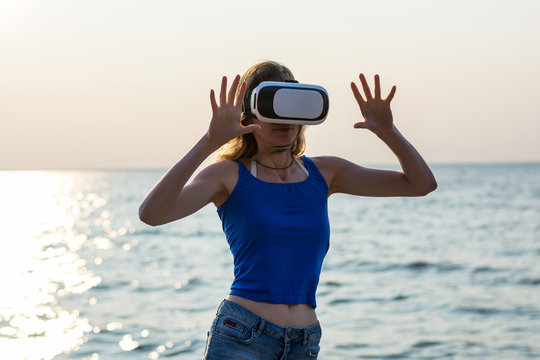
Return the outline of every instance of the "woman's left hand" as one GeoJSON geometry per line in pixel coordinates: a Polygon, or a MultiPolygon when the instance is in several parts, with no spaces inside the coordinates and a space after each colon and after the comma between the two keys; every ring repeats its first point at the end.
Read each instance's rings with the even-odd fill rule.
{"type": "Polygon", "coordinates": [[[365,95],[365,99],[361,95],[359,90],[355,83],[351,81],[351,88],[360,108],[363,117],[365,121],[353,124],[355,128],[365,128],[370,130],[376,134],[381,135],[386,132],[393,130],[393,119],[390,107],[390,103],[393,98],[396,91],[396,86],[393,86],[388,96],[384,99],[381,98],[381,90],[379,76],[375,74],[375,96],[372,96],[371,91],[364,75],[360,74],[359,78],[365,95]]]}

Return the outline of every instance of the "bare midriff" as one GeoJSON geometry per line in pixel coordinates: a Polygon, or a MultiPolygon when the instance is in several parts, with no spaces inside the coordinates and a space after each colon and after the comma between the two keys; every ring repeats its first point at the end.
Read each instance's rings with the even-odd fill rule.
{"type": "Polygon", "coordinates": [[[315,309],[311,306],[307,304],[277,304],[255,301],[233,295],[229,295],[227,299],[243,307],[264,319],[277,325],[282,327],[305,328],[316,324],[318,320],[316,314],[315,309]]]}

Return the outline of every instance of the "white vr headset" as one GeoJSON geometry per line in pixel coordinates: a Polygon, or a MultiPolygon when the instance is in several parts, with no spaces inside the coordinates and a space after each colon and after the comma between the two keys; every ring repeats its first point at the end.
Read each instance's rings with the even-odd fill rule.
{"type": "Polygon", "coordinates": [[[266,81],[260,83],[258,86],[245,96],[242,111],[247,114],[254,117],[263,122],[293,124],[313,125],[322,123],[325,119],[328,113],[329,105],[329,100],[327,92],[323,87],[316,85],[303,84],[290,81],[282,82],[266,81]]]}

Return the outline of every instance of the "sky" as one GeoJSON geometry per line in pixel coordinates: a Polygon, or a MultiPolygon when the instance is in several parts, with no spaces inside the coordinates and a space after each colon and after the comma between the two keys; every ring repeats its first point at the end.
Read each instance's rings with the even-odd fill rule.
{"type": "Polygon", "coordinates": [[[146,1],[120,0],[114,1],[0,0],[0,169],[167,168],[180,159],[207,130],[211,115],[209,89],[218,89],[223,74],[231,78],[262,60],[275,60],[289,67],[299,81],[324,86],[330,95],[330,112],[325,123],[308,128],[306,155],[338,155],[360,164],[397,164],[396,158],[376,136],[364,129],[352,129],[361,116],[348,85],[362,72],[371,80],[379,73],[384,93],[394,84],[398,87],[392,106],[396,126],[430,163],[513,162],[540,161],[540,119],[537,111],[540,77],[540,0],[487,1],[473,0],[303,1],[146,1]]]}

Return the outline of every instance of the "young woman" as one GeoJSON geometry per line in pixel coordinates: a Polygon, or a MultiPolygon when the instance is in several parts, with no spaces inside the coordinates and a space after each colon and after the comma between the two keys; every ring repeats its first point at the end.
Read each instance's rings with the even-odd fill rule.
{"type": "Polygon", "coordinates": [[[326,199],[335,192],[363,196],[424,196],[437,187],[433,174],[421,156],[399,132],[394,124],[390,104],[396,90],[395,85],[386,98],[382,98],[379,77],[375,76],[374,95],[363,74],[359,74],[364,97],[354,82],[350,84],[364,120],[356,123],[353,127],[368,129],[380,138],[395,154],[401,164],[402,172],[368,169],[338,157],[326,156],[311,158],[302,155],[305,146],[303,125],[264,123],[241,111],[245,94],[263,81],[279,81],[294,80],[293,73],[283,65],[271,61],[258,64],[249,69],[242,78],[236,76],[227,92],[227,78],[223,76],[218,100],[211,89],[210,100],[213,114],[208,131],[184,157],[166,173],[146,197],[139,210],[141,221],[154,226],[163,224],[188,216],[212,201],[216,206],[234,258],[234,279],[229,297],[221,303],[209,333],[205,359],[314,359],[318,355],[321,330],[315,311],[315,294],[323,260],[329,245],[329,228],[326,199]],[[204,169],[187,185],[188,180],[205,159],[221,147],[222,152],[217,162],[204,169]]]}

